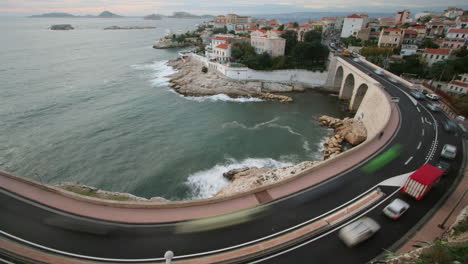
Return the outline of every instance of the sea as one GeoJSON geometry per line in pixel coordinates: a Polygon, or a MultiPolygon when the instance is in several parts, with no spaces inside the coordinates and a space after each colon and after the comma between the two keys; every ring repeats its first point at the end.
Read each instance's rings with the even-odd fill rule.
{"type": "Polygon", "coordinates": [[[250,98],[230,98],[225,95],[202,97],[184,97],[174,92],[168,85],[168,75],[176,72],[165,63],[178,57],[178,49],[155,50],[151,46],[164,35],[195,29],[204,20],[194,19],[168,19],[150,21],[139,18],[102,19],[96,18],[0,18],[0,82],[0,170],[51,185],[67,182],[76,182],[109,191],[124,192],[147,198],[158,196],[171,200],[191,200],[211,197],[230,182],[223,178],[223,173],[235,168],[250,167],[277,168],[308,160],[322,160],[322,144],[333,131],[319,125],[317,119],[321,114],[343,118],[347,114],[341,110],[337,96],[317,92],[291,93],[294,103],[281,103],[250,98]],[[135,30],[102,30],[110,26],[153,26],[157,29],[135,30]],[[76,29],[69,31],[53,31],[48,28],[55,24],[70,24],[76,29]]]}

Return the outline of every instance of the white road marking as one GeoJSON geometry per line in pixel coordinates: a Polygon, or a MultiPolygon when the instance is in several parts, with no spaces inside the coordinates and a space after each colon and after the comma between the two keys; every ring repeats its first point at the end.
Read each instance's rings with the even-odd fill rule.
{"type": "Polygon", "coordinates": [[[419,150],[422,144],[422,142],[420,141],[417,147],[418,151],[419,150]]]}
{"type": "Polygon", "coordinates": [[[419,113],[420,112],[422,111],[418,108],[420,107],[416,107],[419,113]]]}
{"type": "Polygon", "coordinates": [[[413,158],[413,156],[411,156],[405,163],[406,166],[413,158]]]}
{"type": "Polygon", "coordinates": [[[430,125],[432,125],[432,124],[426,117],[425,119],[426,123],[430,125]]]}
{"type": "Polygon", "coordinates": [[[424,125],[424,120],[422,116],[421,117],[421,121],[424,125]]]}
{"type": "Polygon", "coordinates": [[[424,136],[425,132],[423,128],[422,131],[422,136],[424,136]]]}

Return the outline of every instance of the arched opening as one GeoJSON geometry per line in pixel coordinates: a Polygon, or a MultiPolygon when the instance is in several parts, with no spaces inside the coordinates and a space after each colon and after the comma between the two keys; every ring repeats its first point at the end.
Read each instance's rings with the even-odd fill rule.
{"type": "Polygon", "coordinates": [[[341,87],[341,86],[343,79],[343,67],[341,66],[339,66],[336,71],[334,81],[333,87],[337,89],[338,91],[341,87]]]}
{"type": "Polygon", "coordinates": [[[348,74],[348,75],[345,80],[343,87],[340,93],[340,99],[345,99],[350,100],[352,96],[354,88],[354,84],[355,82],[353,74],[348,74]]]}
{"type": "Polygon", "coordinates": [[[368,85],[364,83],[359,86],[355,95],[354,101],[353,101],[351,106],[350,104],[350,110],[353,111],[357,111],[364,98],[365,95],[368,89],[368,85]]]}

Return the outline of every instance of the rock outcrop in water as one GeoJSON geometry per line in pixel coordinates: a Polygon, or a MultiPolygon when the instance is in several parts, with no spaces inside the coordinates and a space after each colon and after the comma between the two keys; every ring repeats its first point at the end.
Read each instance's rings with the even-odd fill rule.
{"type": "Polygon", "coordinates": [[[263,168],[258,168],[254,167],[250,168],[235,169],[223,174],[228,179],[232,182],[229,185],[219,191],[215,196],[216,197],[229,196],[238,193],[246,192],[260,187],[276,183],[298,175],[320,164],[320,161],[306,161],[287,167],[275,169],[263,168]]]}
{"type": "Polygon", "coordinates": [[[60,24],[58,25],[52,25],[50,28],[50,30],[73,30],[74,28],[69,24],[60,24]]]}
{"type": "Polygon", "coordinates": [[[128,193],[124,193],[104,191],[96,188],[84,185],[77,183],[71,183],[67,182],[69,183],[64,183],[55,185],[55,187],[71,192],[81,195],[105,200],[122,201],[126,201],[157,202],[167,202],[169,201],[161,197],[153,197],[150,199],[139,197],[128,193]]]}
{"type": "Polygon", "coordinates": [[[335,130],[335,134],[329,137],[326,143],[324,143],[325,150],[324,151],[324,159],[332,158],[342,152],[342,144],[345,139],[348,142],[353,145],[357,145],[363,142],[367,139],[367,131],[362,121],[354,119],[346,118],[342,120],[335,118],[327,116],[322,116],[318,119],[321,125],[330,127],[335,130]]]}
{"type": "Polygon", "coordinates": [[[161,38],[157,43],[153,45],[153,48],[158,49],[162,49],[177,48],[194,46],[200,43],[199,42],[197,39],[186,38],[184,41],[180,42],[174,40],[170,38],[161,38]]]}
{"type": "Polygon", "coordinates": [[[157,27],[149,26],[132,26],[126,27],[114,26],[110,26],[112,27],[107,27],[103,29],[106,30],[130,30],[147,29],[154,29],[157,27]]]}
{"type": "Polygon", "coordinates": [[[210,70],[206,73],[202,73],[203,66],[200,62],[193,60],[186,61],[179,59],[170,61],[168,65],[176,69],[177,73],[170,75],[170,86],[179,93],[188,96],[207,96],[221,94],[225,94],[231,97],[253,97],[268,100],[274,100],[282,102],[292,102],[293,99],[284,95],[273,94],[270,92],[281,92],[294,90],[295,86],[291,86],[275,83],[275,84],[264,82],[256,82],[238,81],[230,79],[220,74],[214,70],[210,70]],[[268,87],[266,90],[264,87],[268,87]]]}

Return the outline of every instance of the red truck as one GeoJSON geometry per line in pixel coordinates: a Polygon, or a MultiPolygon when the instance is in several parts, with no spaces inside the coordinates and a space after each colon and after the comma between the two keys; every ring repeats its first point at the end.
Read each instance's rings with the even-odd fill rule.
{"type": "Polygon", "coordinates": [[[433,185],[437,183],[440,178],[444,173],[444,171],[440,169],[429,164],[424,164],[423,166],[410,175],[402,189],[402,192],[407,194],[413,197],[417,200],[421,200],[430,190],[433,186],[433,185]]]}

